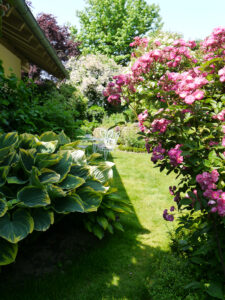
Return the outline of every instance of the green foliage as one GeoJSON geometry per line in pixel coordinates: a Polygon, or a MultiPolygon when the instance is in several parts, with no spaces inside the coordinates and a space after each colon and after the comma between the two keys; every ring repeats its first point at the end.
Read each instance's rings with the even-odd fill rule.
{"type": "Polygon", "coordinates": [[[81,125],[81,130],[86,134],[92,134],[93,130],[99,126],[100,125],[99,122],[95,121],[95,120],[91,122],[87,121],[89,120],[84,120],[82,127],[81,125]]]}
{"type": "Polygon", "coordinates": [[[130,125],[129,123],[125,125],[120,127],[120,136],[118,142],[118,144],[121,144],[127,147],[132,147],[145,149],[145,142],[143,139],[139,139],[139,135],[138,134],[139,130],[138,125],[137,123],[131,124],[130,125]]]}
{"type": "Polygon", "coordinates": [[[75,138],[77,130],[80,126],[86,114],[86,99],[78,92],[76,88],[66,84],[62,84],[58,87],[52,82],[46,82],[41,85],[37,85],[29,81],[25,81],[17,79],[16,76],[5,77],[3,68],[0,65],[0,107],[1,111],[0,120],[0,132],[7,132],[16,130],[20,133],[26,132],[33,133],[39,133],[49,130],[53,130],[57,132],[64,130],[69,136],[75,138]]]}
{"type": "Polygon", "coordinates": [[[100,107],[96,105],[94,105],[87,109],[87,116],[88,120],[92,122],[94,121],[101,122],[103,118],[105,115],[105,111],[103,107],[100,107]]]}
{"type": "Polygon", "coordinates": [[[113,228],[122,228],[116,220],[111,218],[112,211],[116,214],[126,211],[127,205],[115,196],[115,189],[110,189],[110,185],[113,175],[112,169],[113,163],[105,162],[98,163],[96,160],[100,154],[94,154],[90,157],[86,157],[84,152],[77,149],[78,142],[71,142],[69,138],[62,132],[58,135],[53,132],[46,132],[39,136],[26,133],[19,135],[15,132],[0,135],[0,243],[2,246],[0,252],[0,265],[5,265],[15,260],[18,242],[24,239],[35,230],[40,231],[46,231],[54,222],[54,214],[60,214],[65,215],[72,212],[89,213],[91,212],[94,218],[89,229],[91,231],[100,238],[98,231],[94,230],[100,222],[103,231],[108,229],[112,234],[113,228]],[[100,207],[100,211],[96,213],[100,207]],[[107,213],[110,210],[111,214],[107,213]]]}
{"type": "Polygon", "coordinates": [[[121,122],[121,123],[125,123],[126,121],[125,116],[121,113],[114,113],[109,116],[104,116],[103,120],[102,121],[102,127],[109,128],[121,122]]]}
{"type": "Polygon", "coordinates": [[[101,1],[97,0],[91,1],[87,1],[87,6],[84,11],[77,12],[80,20],[81,28],[77,36],[76,28],[71,28],[71,32],[75,34],[77,39],[82,42],[81,49],[84,53],[101,53],[113,58],[119,63],[125,64],[129,60],[131,52],[129,45],[135,36],[141,36],[147,32],[156,30],[160,25],[159,7],[156,4],[148,5],[145,0],[105,0],[101,1]]]}
{"type": "Polygon", "coordinates": [[[127,146],[120,144],[119,146],[118,144],[118,149],[122,151],[134,152],[139,153],[146,153],[146,149],[145,148],[141,148],[135,147],[127,146]]]}
{"type": "Polygon", "coordinates": [[[160,261],[155,261],[151,267],[154,277],[147,279],[147,288],[152,300],[165,300],[169,299],[180,300],[200,300],[206,299],[205,296],[192,291],[189,287],[188,289],[184,289],[188,282],[192,282],[192,272],[189,266],[188,261],[183,260],[170,254],[167,255],[163,255],[160,261]]]}
{"type": "Polygon", "coordinates": [[[178,255],[184,257],[188,257],[191,263],[190,266],[195,276],[195,281],[192,280],[187,286],[191,288],[208,294],[215,297],[217,299],[224,299],[224,293],[223,282],[221,279],[221,275],[222,267],[220,261],[220,257],[224,240],[223,231],[224,225],[222,224],[216,225],[215,220],[210,220],[214,223],[209,222],[207,223],[204,217],[199,212],[191,215],[185,214],[179,218],[179,222],[176,231],[171,236],[171,250],[178,255]]]}

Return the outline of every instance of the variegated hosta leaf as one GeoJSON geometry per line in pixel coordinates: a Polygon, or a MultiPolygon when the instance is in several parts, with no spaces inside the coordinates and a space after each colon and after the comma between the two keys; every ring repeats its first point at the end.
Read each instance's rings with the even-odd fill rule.
{"type": "Polygon", "coordinates": [[[37,151],[40,153],[54,153],[58,144],[58,143],[57,139],[56,141],[47,142],[41,141],[40,140],[38,144],[37,151]]]}
{"type": "Polygon", "coordinates": [[[28,182],[28,180],[22,180],[15,176],[11,176],[13,177],[7,177],[7,180],[8,184],[16,184],[20,185],[24,184],[28,182]]]}
{"type": "Polygon", "coordinates": [[[102,192],[102,193],[106,192],[109,188],[110,187],[106,187],[102,185],[99,181],[95,180],[87,180],[85,184],[84,183],[84,187],[91,187],[94,191],[98,192],[102,192]]]}
{"type": "Polygon", "coordinates": [[[60,147],[60,150],[72,150],[77,149],[75,148],[79,145],[80,141],[78,140],[76,141],[75,141],[71,143],[66,144],[60,147]]]}
{"type": "Polygon", "coordinates": [[[85,211],[84,204],[81,199],[77,194],[73,194],[70,196],[68,196],[64,198],[60,198],[54,199],[53,203],[52,201],[52,206],[56,212],[60,213],[79,212],[83,212],[85,211]]]}
{"type": "Polygon", "coordinates": [[[70,174],[72,174],[72,175],[80,177],[86,180],[89,175],[90,172],[88,167],[84,166],[81,166],[73,164],[70,170],[70,174]]]}
{"type": "Polygon", "coordinates": [[[34,146],[34,149],[37,145],[37,141],[38,141],[35,136],[36,135],[34,135],[27,133],[23,133],[25,134],[20,134],[19,137],[19,147],[25,149],[33,148],[34,146]]]}
{"type": "Polygon", "coordinates": [[[7,156],[12,149],[12,147],[10,146],[5,148],[0,149],[0,160],[2,160],[6,157],[4,156],[7,156]]]}
{"type": "Polygon", "coordinates": [[[0,218],[0,237],[12,243],[16,243],[23,239],[34,230],[34,224],[33,219],[28,211],[24,209],[18,209],[11,215],[8,213],[4,215],[4,216],[0,218]]]}
{"type": "Polygon", "coordinates": [[[112,180],[113,176],[113,172],[112,168],[114,165],[114,163],[106,161],[106,162],[99,163],[99,165],[97,166],[90,166],[90,172],[93,177],[97,180],[101,182],[103,184],[111,180],[112,180]]]}
{"type": "Polygon", "coordinates": [[[55,133],[51,131],[46,131],[48,132],[45,132],[42,134],[41,135],[39,138],[40,141],[48,142],[53,141],[58,141],[58,135],[55,133]]]}
{"type": "Polygon", "coordinates": [[[59,152],[59,155],[61,155],[61,159],[58,163],[51,167],[51,169],[60,175],[60,182],[64,180],[69,172],[72,164],[72,158],[69,152],[70,151],[65,151],[67,152],[59,152]]]}
{"type": "Polygon", "coordinates": [[[10,150],[11,152],[7,153],[6,155],[1,157],[0,166],[8,166],[12,163],[15,158],[16,154],[16,151],[13,150],[12,152],[11,150],[10,148],[10,150]]]}
{"type": "Polygon", "coordinates": [[[80,186],[85,183],[85,180],[82,178],[72,175],[69,174],[59,185],[59,187],[63,188],[64,189],[75,189],[79,187],[80,186]]]}
{"type": "Polygon", "coordinates": [[[58,163],[61,159],[61,156],[57,154],[41,153],[37,153],[35,160],[35,165],[40,169],[45,168],[49,168],[54,165],[58,163]]]}
{"type": "Polygon", "coordinates": [[[97,210],[101,203],[102,199],[102,195],[99,193],[95,192],[92,188],[88,187],[86,187],[78,190],[77,192],[83,202],[84,207],[85,211],[86,212],[90,212],[97,211],[97,210]]]}
{"type": "Polygon", "coordinates": [[[6,181],[7,176],[9,172],[10,168],[9,166],[2,166],[4,167],[0,167],[0,187],[4,185],[6,181]]]}
{"type": "Polygon", "coordinates": [[[8,209],[7,201],[4,199],[0,198],[0,217],[4,216],[8,209]]]}
{"type": "Polygon", "coordinates": [[[52,199],[64,197],[66,196],[66,192],[64,191],[63,190],[63,189],[58,186],[52,185],[48,185],[47,188],[48,193],[50,197],[50,199],[52,199]]]}
{"type": "Polygon", "coordinates": [[[90,155],[87,159],[88,162],[91,163],[95,162],[96,160],[97,159],[103,156],[101,155],[103,154],[98,153],[94,153],[90,155]]]}
{"type": "Polygon", "coordinates": [[[51,183],[55,183],[59,182],[60,178],[60,175],[54,171],[46,168],[42,168],[44,169],[41,169],[41,175],[39,177],[40,182],[44,184],[51,183]]]}
{"type": "Polygon", "coordinates": [[[33,165],[34,167],[34,159],[33,150],[31,149],[27,150],[23,149],[20,149],[20,160],[25,171],[29,173],[31,172],[32,168],[33,165]]]}
{"type": "Polygon", "coordinates": [[[8,133],[2,134],[0,136],[0,149],[4,149],[5,148],[14,146],[18,141],[18,134],[15,132],[10,132],[12,133],[8,133]]]}
{"type": "Polygon", "coordinates": [[[70,143],[71,141],[69,137],[65,135],[65,134],[62,130],[59,135],[58,133],[58,137],[59,145],[64,145],[70,143]]]}
{"type": "Polygon", "coordinates": [[[93,227],[92,232],[100,239],[102,239],[104,236],[104,230],[101,228],[102,227],[97,224],[96,223],[93,227]]]}
{"type": "Polygon", "coordinates": [[[71,151],[71,155],[73,160],[73,163],[79,165],[83,166],[83,165],[87,164],[86,155],[85,157],[85,152],[82,150],[73,150],[75,151],[71,151]]]}
{"type": "Polygon", "coordinates": [[[51,201],[50,200],[49,196],[46,190],[33,186],[27,186],[18,192],[17,197],[21,204],[27,207],[40,207],[49,205],[51,201]]]}
{"type": "Polygon", "coordinates": [[[41,183],[38,176],[41,174],[39,170],[35,167],[33,165],[30,177],[30,185],[35,186],[33,187],[37,187],[41,189],[45,188],[44,187],[42,183],[41,185],[41,183]]]}
{"type": "Polygon", "coordinates": [[[33,218],[34,222],[34,230],[41,231],[46,231],[54,222],[54,215],[53,211],[46,210],[42,208],[36,208],[31,211],[31,214],[33,218]]]}
{"type": "Polygon", "coordinates": [[[105,230],[106,230],[108,226],[108,222],[106,218],[101,216],[97,216],[97,221],[100,226],[105,230]]]}
{"type": "Polygon", "coordinates": [[[17,255],[18,249],[18,244],[14,244],[10,243],[3,239],[0,239],[0,266],[7,265],[15,261],[17,255]]]}

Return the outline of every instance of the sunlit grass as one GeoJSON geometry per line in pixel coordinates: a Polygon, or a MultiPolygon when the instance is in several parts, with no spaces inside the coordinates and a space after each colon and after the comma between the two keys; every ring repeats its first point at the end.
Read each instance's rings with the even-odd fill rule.
{"type": "Polygon", "coordinates": [[[174,226],[171,223],[167,224],[162,217],[163,208],[168,208],[172,203],[168,191],[168,186],[175,183],[175,175],[166,176],[153,167],[149,155],[121,152],[118,151],[114,153],[112,158],[115,163],[115,179],[114,184],[123,198],[130,202],[133,208],[133,214],[123,216],[122,221],[125,231],[106,236],[102,241],[95,240],[94,244],[87,246],[88,250],[81,253],[74,253],[72,260],[72,264],[68,266],[64,266],[62,261],[63,268],[53,274],[45,275],[41,278],[37,279],[33,278],[28,279],[22,284],[15,284],[13,289],[11,283],[7,286],[1,286],[1,292],[0,299],[33,300],[81,300],[88,299],[92,300],[115,299],[146,300],[150,297],[146,288],[146,278],[152,275],[153,270],[151,266],[157,261],[160,262],[161,258],[167,255],[169,239],[167,232],[174,226]]]}

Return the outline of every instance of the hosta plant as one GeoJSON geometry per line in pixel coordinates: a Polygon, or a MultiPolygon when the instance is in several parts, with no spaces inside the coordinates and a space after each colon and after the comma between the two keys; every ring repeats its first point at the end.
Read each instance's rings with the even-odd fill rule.
{"type": "MultiPolygon", "coordinates": [[[[0,265],[6,265],[14,261],[16,257],[18,249],[18,243],[34,231],[46,231],[54,222],[54,218],[57,214],[82,213],[92,213],[96,223],[92,221],[90,230],[101,239],[103,232],[107,228],[109,232],[113,232],[113,227],[120,229],[122,228],[116,217],[116,213],[125,211],[127,206],[122,203],[121,200],[114,200],[116,191],[109,186],[113,175],[112,170],[113,163],[107,162],[95,162],[100,154],[94,154],[87,158],[84,152],[77,148],[79,141],[71,142],[69,138],[62,132],[58,135],[53,132],[46,132],[39,136],[25,133],[19,135],[15,132],[0,134],[0,265]],[[118,209],[116,209],[116,201],[119,201],[118,209]],[[100,226],[98,230],[94,229],[94,226],[100,226]],[[99,209],[100,214],[96,213],[99,209]]],[[[84,219],[88,219],[85,214],[84,219]]]]}

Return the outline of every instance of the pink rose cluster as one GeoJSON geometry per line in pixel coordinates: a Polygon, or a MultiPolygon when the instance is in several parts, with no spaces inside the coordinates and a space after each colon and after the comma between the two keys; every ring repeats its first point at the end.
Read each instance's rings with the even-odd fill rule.
{"type": "Polygon", "coordinates": [[[221,112],[216,115],[215,115],[211,118],[219,120],[223,122],[225,122],[225,110],[224,108],[221,112]]]}
{"type": "Polygon", "coordinates": [[[196,42],[192,40],[191,40],[187,42],[186,41],[182,39],[177,39],[179,40],[175,40],[173,43],[174,46],[182,46],[180,47],[184,46],[188,47],[192,49],[196,47],[196,42]]]}
{"type": "Polygon", "coordinates": [[[166,131],[168,124],[172,123],[171,122],[171,121],[164,118],[160,119],[156,119],[152,122],[151,127],[152,125],[152,132],[156,132],[163,133],[166,131]]]}
{"type": "Polygon", "coordinates": [[[224,56],[225,54],[225,27],[218,27],[216,28],[215,28],[210,36],[205,39],[201,45],[202,48],[204,52],[210,52],[209,55],[210,53],[209,59],[213,57],[224,56]],[[217,50],[221,50],[220,49],[222,50],[220,54],[219,54],[217,50]],[[216,51],[216,55],[215,53],[216,51]]]}
{"type": "Polygon", "coordinates": [[[175,167],[182,163],[183,161],[183,156],[181,155],[182,151],[181,149],[180,151],[180,147],[183,145],[177,144],[175,147],[175,148],[170,149],[168,152],[168,157],[169,155],[171,165],[173,165],[175,167]]]}
{"type": "Polygon", "coordinates": [[[209,199],[208,204],[211,208],[210,212],[214,213],[217,212],[220,216],[224,217],[225,215],[225,193],[221,190],[217,190],[217,187],[216,182],[217,182],[219,178],[219,174],[217,170],[213,170],[211,173],[205,172],[196,176],[196,181],[200,184],[201,188],[204,192],[203,195],[209,199]]]}
{"type": "Polygon", "coordinates": [[[196,176],[196,180],[200,185],[202,190],[211,190],[216,188],[216,184],[214,184],[218,181],[219,175],[219,174],[217,170],[213,170],[211,173],[205,172],[201,173],[203,174],[199,174],[196,176]]]}
{"type": "Polygon", "coordinates": [[[109,82],[109,83],[106,88],[103,92],[103,95],[106,97],[108,97],[108,102],[116,105],[117,104],[121,102],[121,94],[120,96],[121,91],[121,87],[113,82],[109,82]]]}
{"type": "Polygon", "coordinates": [[[206,74],[202,74],[199,69],[200,68],[195,68],[185,72],[181,73],[169,72],[162,76],[159,82],[159,84],[165,92],[172,91],[173,91],[187,104],[191,104],[195,102],[196,100],[200,100],[204,98],[205,93],[201,89],[204,85],[208,84],[208,80],[205,78],[206,74]]]}
{"type": "Polygon", "coordinates": [[[160,160],[164,159],[164,153],[167,151],[163,148],[162,147],[161,143],[159,143],[158,146],[154,147],[152,151],[152,154],[151,161],[155,163],[159,160],[160,160]]]}
{"type": "Polygon", "coordinates": [[[169,46],[167,46],[162,49],[155,49],[143,55],[138,59],[135,61],[131,69],[134,77],[138,77],[149,72],[153,64],[153,63],[158,62],[165,64],[169,67],[174,68],[180,65],[183,59],[182,58],[190,60],[193,62],[196,62],[193,58],[190,53],[190,49],[189,48],[192,44],[184,42],[184,45],[179,42],[178,41],[177,45],[169,46]]]}
{"type": "Polygon", "coordinates": [[[131,92],[135,93],[136,91],[134,85],[137,81],[134,78],[133,79],[131,74],[122,74],[113,77],[114,81],[115,82],[109,82],[109,83],[103,93],[104,96],[107,97],[108,102],[114,104],[118,104],[121,102],[122,86],[126,85],[131,92]]]}
{"type": "Polygon", "coordinates": [[[140,46],[146,48],[148,46],[149,40],[146,38],[140,38],[139,36],[135,36],[137,37],[134,37],[134,42],[130,43],[130,47],[138,47],[140,46]]]}
{"type": "Polygon", "coordinates": [[[138,115],[139,127],[141,132],[145,132],[146,128],[143,124],[143,122],[147,119],[148,115],[148,113],[147,108],[144,112],[138,115]]]}
{"type": "Polygon", "coordinates": [[[220,76],[220,80],[221,82],[225,82],[225,67],[224,67],[218,71],[218,75],[220,76]]]}

